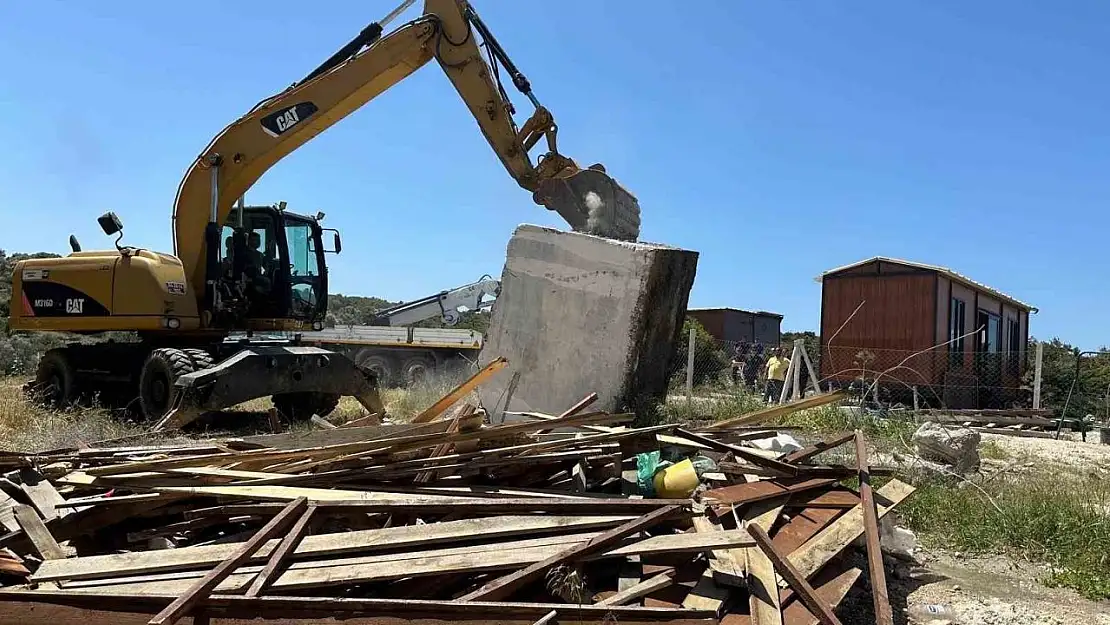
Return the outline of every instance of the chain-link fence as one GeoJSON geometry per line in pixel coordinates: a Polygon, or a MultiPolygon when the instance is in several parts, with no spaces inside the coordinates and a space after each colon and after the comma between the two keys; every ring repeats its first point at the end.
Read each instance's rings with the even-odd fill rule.
{"type": "Polygon", "coordinates": [[[1070,353],[1060,353],[1054,349],[1051,343],[1044,348],[1042,377],[1042,403],[1058,407],[1059,418],[1071,421],[1083,422],[1090,426],[1110,427],[1110,351],[1080,351],[1074,350],[1070,353]]]}
{"type": "MultiPolygon", "coordinates": [[[[884,349],[842,345],[821,345],[818,338],[812,337],[799,345],[801,361],[796,368],[801,392],[813,392],[815,377],[822,392],[842,387],[859,401],[889,406],[901,405],[907,408],[988,409],[1030,408],[1033,401],[1033,368],[1032,347],[1016,351],[977,352],[962,345],[957,349],[945,345],[925,350],[884,349]]],[[[795,355],[793,342],[775,345],[722,341],[695,327],[677,347],[673,365],[669,398],[694,401],[742,395],[750,397],[752,402],[773,403],[781,398],[782,381],[787,383],[786,396],[793,396],[793,385],[788,376],[791,360],[795,355]]],[[[1110,393],[1102,408],[1110,418],[1110,393]]]]}

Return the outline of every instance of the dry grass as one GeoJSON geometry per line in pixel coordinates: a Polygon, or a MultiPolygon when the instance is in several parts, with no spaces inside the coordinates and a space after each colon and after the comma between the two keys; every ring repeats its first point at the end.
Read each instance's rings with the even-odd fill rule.
{"type": "Polygon", "coordinates": [[[116,418],[109,410],[94,408],[78,408],[66,411],[53,411],[44,409],[26,401],[21,388],[25,380],[13,377],[0,377],[0,448],[11,451],[34,452],[73,446],[79,444],[143,434],[143,429],[136,424],[126,422],[116,418]]]}
{"type": "MultiPolygon", "coordinates": [[[[38,452],[133,436],[134,444],[180,443],[230,434],[268,433],[270,429],[265,414],[272,406],[270,398],[259,398],[236,406],[215,417],[208,425],[191,428],[187,435],[154,435],[146,432],[144,425],[127,419],[119,412],[97,407],[79,407],[64,411],[49,410],[27,401],[22,391],[23,377],[0,377],[0,450],[23,452],[38,452]]],[[[384,389],[382,396],[387,412],[395,422],[408,421],[453,389],[463,377],[441,377],[407,389],[384,389]]],[[[335,411],[327,417],[329,421],[339,424],[366,416],[367,412],[353,397],[344,397],[335,411]]],[[[289,430],[312,429],[318,427],[308,421],[289,424],[289,430]]],[[[472,396],[464,400],[474,402],[478,399],[472,396]]]]}

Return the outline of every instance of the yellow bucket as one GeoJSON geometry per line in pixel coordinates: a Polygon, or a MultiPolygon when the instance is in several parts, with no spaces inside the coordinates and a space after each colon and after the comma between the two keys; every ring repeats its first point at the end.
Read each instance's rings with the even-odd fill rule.
{"type": "Polygon", "coordinates": [[[689,498],[700,483],[691,460],[687,459],[665,468],[655,474],[653,482],[657,496],[661,498],[689,498]]]}

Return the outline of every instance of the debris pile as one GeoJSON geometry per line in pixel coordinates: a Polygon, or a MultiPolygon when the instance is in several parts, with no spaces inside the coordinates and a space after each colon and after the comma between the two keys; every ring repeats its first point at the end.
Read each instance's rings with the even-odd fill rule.
{"type": "Polygon", "coordinates": [[[185,619],[244,619],[384,618],[536,623],[609,622],[837,623],[836,607],[866,570],[880,623],[889,611],[878,523],[914,489],[896,479],[872,490],[863,437],[857,433],[785,452],[753,444],[779,435],[744,418],[691,430],[675,424],[630,428],[631,415],[588,411],[590,396],[558,416],[519,412],[503,425],[489,426],[482,411],[465,404],[425,423],[360,426],[222,440],[172,447],[94,447],[57,451],[32,457],[0,456],[5,473],[0,498],[0,623],[173,623],[185,619]],[[819,453],[855,442],[860,466],[817,464],[819,453]],[[852,545],[862,539],[869,566],[856,566],[852,545]],[[841,482],[860,477],[858,491],[841,482]]]}

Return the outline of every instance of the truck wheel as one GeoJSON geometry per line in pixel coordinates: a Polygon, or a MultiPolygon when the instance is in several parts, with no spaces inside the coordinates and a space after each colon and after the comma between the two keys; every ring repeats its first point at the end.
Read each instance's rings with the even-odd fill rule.
{"type": "Polygon", "coordinates": [[[169,411],[175,398],[175,383],[178,377],[194,371],[194,361],[185,350],[169,348],[160,348],[152,351],[145,360],[139,377],[139,397],[143,418],[153,421],[160,419],[169,411]]]}
{"type": "Polygon", "coordinates": [[[407,358],[402,366],[402,372],[406,386],[411,386],[427,382],[435,369],[435,361],[426,357],[418,356],[407,358]]]}
{"type": "Polygon", "coordinates": [[[375,375],[380,388],[387,388],[393,385],[397,381],[397,377],[394,373],[394,363],[388,358],[380,354],[375,354],[371,353],[360,357],[357,361],[358,366],[372,371],[375,375]]]}
{"type": "Polygon", "coordinates": [[[287,393],[272,396],[272,401],[277,411],[290,420],[306,420],[311,418],[314,414],[323,417],[331,413],[337,406],[340,400],[341,395],[315,392],[300,392],[298,393],[287,393]]]}
{"type": "Polygon", "coordinates": [[[72,404],[77,399],[76,374],[70,359],[63,349],[54,349],[46,352],[38,364],[34,389],[35,398],[44,405],[51,408],[63,408],[72,404]]]}

